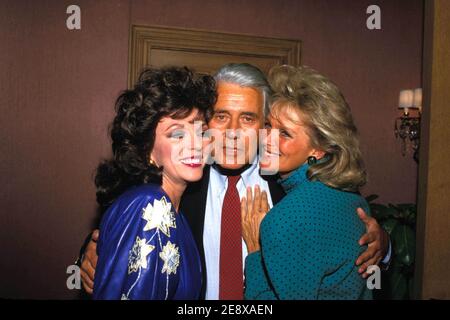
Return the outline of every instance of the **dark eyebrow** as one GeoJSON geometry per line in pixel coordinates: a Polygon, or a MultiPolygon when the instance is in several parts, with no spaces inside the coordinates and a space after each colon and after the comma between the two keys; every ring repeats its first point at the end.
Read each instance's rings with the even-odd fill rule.
{"type": "Polygon", "coordinates": [[[216,111],[215,109],[214,114],[220,113],[224,113],[229,114],[229,111],[221,109],[217,110],[216,111]]]}
{"type": "Polygon", "coordinates": [[[257,118],[258,116],[256,113],[252,112],[242,112],[241,115],[244,115],[253,117],[257,118]]]}

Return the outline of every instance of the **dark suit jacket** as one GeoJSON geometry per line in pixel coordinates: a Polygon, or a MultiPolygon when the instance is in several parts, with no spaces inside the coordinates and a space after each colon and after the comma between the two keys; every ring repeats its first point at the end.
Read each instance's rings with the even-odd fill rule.
{"type": "MultiPolygon", "coordinates": [[[[186,217],[189,223],[200,253],[202,263],[203,277],[203,284],[201,297],[204,299],[206,291],[206,268],[203,241],[203,234],[205,214],[210,173],[210,166],[205,166],[203,176],[201,180],[197,182],[189,184],[182,197],[180,205],[180,210],[186,217]]],[[[273,204],[274,205],[278,203],[284,196],[285,192],[272,176],[267,179],[273,204]]]]}

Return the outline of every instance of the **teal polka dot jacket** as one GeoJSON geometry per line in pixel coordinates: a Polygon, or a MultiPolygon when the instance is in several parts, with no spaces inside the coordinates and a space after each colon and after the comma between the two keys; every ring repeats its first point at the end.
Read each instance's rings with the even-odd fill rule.
{"type": "Polygon", "coordinates": [[[365,227],[355,211],[359,206],[369,213],[368,203],[360,195],[331,188],[318,181],[309,181],[306,174],[309,167],[306,163],[286,179],[280,181],[287,194],[283,200],[270,210],[261,223],[260,234],[261,250],[250,254],[245,260],[245,299],[303,299],[307,300],[316,299],[332,300],[339,299],[372,299],[372,294],[367,287],[366,282],[358,273],[358,268],[355,264],[356,258],[367,248],[359,246],[358,241],[365,231],[365,227]]]}

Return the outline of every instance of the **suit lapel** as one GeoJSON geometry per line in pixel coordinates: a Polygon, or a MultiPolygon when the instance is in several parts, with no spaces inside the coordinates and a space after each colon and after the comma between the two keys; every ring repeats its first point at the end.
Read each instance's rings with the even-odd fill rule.
{"type": "Polygon", "coordinates": [[[281,185],[277,183],[276,178],[271,176],[271,177],[267,179],[267,180],[269,187],[270,195],[271,193],[272,202],[274,206],[279,202],[282,200],[282,199],[286,194],[281,185]]]}
{"type": "MultiPolygon", "coordinates": [[[[211,167],[207,165],[204,170],[202,179],[197,182],[189,184],[182,197],[180,205],[180,210],[186,217],[190,226],[200,254],[203,273],[203,283],[201,295],[201,299],[205,299],[206,285],[206,268],[203,241],[203,236],[205,215],[211,167]]],[[[285,196],[285,192],[277,182],[275,177],[271,177],[267,179],[273,204],[275,205],[285,196]]]]}

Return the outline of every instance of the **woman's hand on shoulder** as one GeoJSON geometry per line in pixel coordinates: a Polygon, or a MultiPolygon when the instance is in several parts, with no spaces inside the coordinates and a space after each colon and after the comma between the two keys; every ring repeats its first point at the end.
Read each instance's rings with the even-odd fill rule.
{"type": "Polygon", "coordinates": [[[254,195],[251,187],[247,187],[247,193],[246,197],[243,197],[241,203],[242,231],[243,238],[247,246],[248,252],[249,254],[260,250],[259,236],[260,232],[260,224],[269,210],[268,197],[265,191],[261,192],[260,188],[257,184],[255,187],[254,195]]]}

